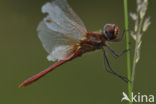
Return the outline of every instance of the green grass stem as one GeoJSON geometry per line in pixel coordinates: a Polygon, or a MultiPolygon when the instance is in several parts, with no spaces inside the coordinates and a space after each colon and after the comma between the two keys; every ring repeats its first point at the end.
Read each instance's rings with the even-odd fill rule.
{"type": "MultiPolygon", "coordinates": [[[[126,36],[126,49],[130,49],[129,42],[129,37],[128,24],[128,9],[127,0],[124,0],[124,18],[125,22],[126,36]]],[[[130,51],[128,51],[127,54],[127,76],[130,81],[131,78],[131,74],[130,61],[130,51]]],[[[128,95],[131,100],[131,95],[132,89],[131,82],[128,82],[128,95]]],[[[132,102],[129,102],[129,104],[132,104],[132,102]]]]}

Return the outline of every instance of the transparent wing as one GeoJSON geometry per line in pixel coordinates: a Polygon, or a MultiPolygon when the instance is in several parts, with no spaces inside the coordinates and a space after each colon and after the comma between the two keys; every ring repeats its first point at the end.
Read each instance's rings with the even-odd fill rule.
{"type": "Polygon", "coordinates": [[[87,31],[85,27],[85,26],[81,20],[74,12],[69,6],[66,0],[55,0],[54,2],[50,3],[46,3],[42,8],[42,12],[44,13],[48,13],[48,15],[45,19],[44,17],[44,22],[45,22],[48,28],[61,33],[70,35],[72,37],[79,40],[83,38],[83,37],[86,33],[87,31]]]}
{"type": "Polygon", "coordinates": [[[73,55],[73,53],[71,53],[73,48],[72,46],[66,45],[61,45],[57,47],[55,47],[55,48],[47,57],[48,60],[51,61],[57,61],[55,60],[59,61],[64,59],[69,55],[73,55]]]}
{"type": "Polygon", "coordinates": [[[86,28],[84,24],[80,18],[72,9],[68,4],[67,0],[57,0],[53,2],[60,7],[62,11],[66,14],[67,17],[71,19],[69,20],[73,20],[74,21],[81,26],[81,29],[86,32],[86,28]]]}
{"type": "Polygon", "coordinates": [[[47,17],[45,17],[38,27],[39,37],[41,41],[43,44],[43,46],[48,53],[49,53],[48,60],[52,61],[61,60],[64,58],[72,51],[73,45],[79,43],[79,40],[83,39],[83,38],[87,31],[85,27],[85,26],[81,20],[74,12],[70,7],[67,2],[66,0],[55,0],[55,1],[51,3],[45,3],[47,4],[43,5],[42,10],[43,13],[48,13],[47,17]]]}
{"type": "Polygon", "coordinates": [[[74,40],[74,39],[63,34],[52,30],[48,28],[46,24],[42,21],[39,25],[37,29],[39,33],[38,35],[43,45],[43,46],[48,53],[49,53],[48,57],[47,57],[49,61],[58,61],[63,59],[71,52],[73,47],[72,45],[78,43],[78,40],[74,40]]]}

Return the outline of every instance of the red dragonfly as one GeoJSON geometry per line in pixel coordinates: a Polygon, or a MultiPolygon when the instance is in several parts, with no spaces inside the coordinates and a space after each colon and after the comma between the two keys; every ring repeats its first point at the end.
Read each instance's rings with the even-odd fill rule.
{"type": "Polygon", "coordinates": [[[48,13],[47,17],[44,18],[39,25],[37,29],[39,33],[38,35],[45,49],[49,54],[46,58],[50,61],[58,61],[53,65],[41,72],[24,81],[19,87],[21,88],[22,87],[28,85],[37,80],[48,73],[49,72],[53,70],[57,67],[80,56],[81,56],[85,53],[93,51],[100,49],[102,49],[104,58],[104,63],[106,71],[115,75],[127,82],[129,82],[127,78],[118,74],[114,71],[113,70],[110,65],[105,51],[103,47],[107,47],[113,55],[113,56],[118,57],[120,56],[128,50],[125,50],[119,54],[116,53],[108,44],[108,42],[119,42],[123,39],[124,35],[124,32],[121,37],[122,38],[117,38],[119,31],[118,27],[114,24],[105,24],[103,32],[88,32],[83,22],[82,21],[69,5],[66,0],[54,0],[56,1],[46,3],[42,8],[42,12],[44,13],[48,13]]]}

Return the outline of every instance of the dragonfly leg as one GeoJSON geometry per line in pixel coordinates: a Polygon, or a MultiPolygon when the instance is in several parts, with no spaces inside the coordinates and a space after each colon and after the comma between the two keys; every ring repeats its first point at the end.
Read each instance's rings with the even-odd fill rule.
{"type": "Polygon", "coordinates": [[[108,72],[118,77],[127,83],[130,81],[128,80],[127,77],[120,75],[112,69],[108,59],[106,55],[106,53],[104,49],[103,50],[104,62],[104,66],[107,72],[108,72]],[[106,64],[108,65],[109,70],[107,69],[106,64]]]}
{"type": "Polygon", "coordinates": [[[118,53],[109,46],[108,45],[106,46],[111,53],[115,58],[117,58],[121,56],[130,50],[131,49],[126,49],[119,53],[118,53]]]}

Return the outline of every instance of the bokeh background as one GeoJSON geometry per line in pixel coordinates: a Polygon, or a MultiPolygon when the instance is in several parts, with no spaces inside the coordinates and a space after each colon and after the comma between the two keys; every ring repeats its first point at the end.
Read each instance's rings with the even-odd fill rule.
{"type": "MultiPolygon", "coordinates": [[[[86,54],[79,58],[65,64],[61,66],[38,81],[30,86],[18,89],[18,86],[21,82],[28,78],[55,63],[52,62],[48,62],[46,58],[47,54],[38,38],[36,28],[38,24],[43,18],[45,15],[41,13],[41,6],[45,3],[51,0],[0,0],[0,69],[0,104],[121,104],[122,92],[127,92],[127,84],[118,78],[108,73],[104,70],[102,53],[101,50],[86,54]]],[[[103,28],[104,24],[109,23],[114,23],[119,26],[121,34],[124,28],[123,0],[68,0],[71,6],[82,19],[86,25],[89,31],[95,31],[103,28]]],[[[155,30],[156,19],[155,21],[156,16],[155,12],[156,8],[155,3],[156,5],[156,0],[150,0],[147,15],[151,16],[151,20],[152,24],[148,30],[143,37],[143,41],[141,53],[141,59],[138,64],[136,69],[136,73],[134,89],[134,93],[136,94],[139,92],[142,94],[152,94],[156,96],[156,85],[155,81],[156,75],[155,62],[156,54],[156,40],[156,28],[155,30]]],[[[108,52],[108,56],[113,68],[118,72],[126,76],[126,55],[124,55],[118,59],[114,59],[108,52]]],[[[119,52],[125,49],[125,40],[124,42],[111,44],[114,49],[119,52]]],[[[136,0],[128,0],[129,11],[135,12],[136,4],[136,0]]],[[[131,38],[131,52],[133,53],[134,42],[131,38]]],[[[133,22],[130,18],[130,29],[133,29],[133,22]]]]}

